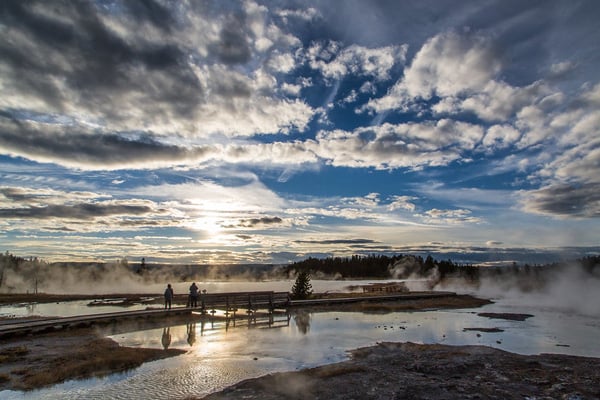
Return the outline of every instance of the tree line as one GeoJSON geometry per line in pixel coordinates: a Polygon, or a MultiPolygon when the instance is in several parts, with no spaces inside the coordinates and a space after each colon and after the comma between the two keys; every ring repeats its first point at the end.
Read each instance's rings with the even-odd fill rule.
{"type": "Polygon", "coordinates": [[[411,277],[435,277],[440,280],[450,277],[457,277],[475,281],[484,275],[488,276],[515,275],[531,278],[540,278],[548,272],[571,267],[579,268],[584,272],[600,276],[600,256],[589,256],[570,262],[563,262],[533,266],[528,264],[520,265],[514,262],[512,266],[494,267],[481,267],[476,265],[456,263],[451,260],[436,260],[430,254],[426,257],[411,255],[375,255],[355,255],[348,257],[336,257],[318,258],[310,257],[304,260],[292,263],[287,266],[287,274],[297,274],[301,272],[308,272],[314,275],[321,274],[325,276],[343,279],[350,278],[390,278],[405,279],[411,277]]]}

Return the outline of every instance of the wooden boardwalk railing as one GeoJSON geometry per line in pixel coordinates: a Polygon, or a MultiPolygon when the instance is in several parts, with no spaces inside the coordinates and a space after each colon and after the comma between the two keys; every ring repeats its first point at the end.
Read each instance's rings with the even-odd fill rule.
{"type": "Polygon", "coordinates": [[[278,309],[286,309],[290,306],[290,301],[289,293],[285,292],[263,291],[257,292],[239,292],[221,293],[201,294],[198,302],[198,306],[202,312],[208,312],[218,310],[222,310],[228,313],[235,313],[241,309],[249,313],[255,312],[260,309],[265,309],[272,312],[278,309]]]}
{"type": "Polygon", "coordinates": [[[214,315],[217,310],[223,311],[227,314],[234,313],[238,310],[245,310],[249,315],[261,310],[265,310],[269,313],[279,310],[287,309],[290,304],[289,294],[285,292],[262,291],[260,292],[244,292],[201,294],[197,307],[174,307],[170,309],[155,308],[151,309],[92,314],[67,317],[43,318],[27,320],[3,321],[0,325],[0,337],[15,335],[38,333],[70,328],[90,326],[99,323],[109,323],[130,318],[142,318],[161,317],[175,315],[189,315],[194,311],[203,314],[210,313],[214,315]]]}

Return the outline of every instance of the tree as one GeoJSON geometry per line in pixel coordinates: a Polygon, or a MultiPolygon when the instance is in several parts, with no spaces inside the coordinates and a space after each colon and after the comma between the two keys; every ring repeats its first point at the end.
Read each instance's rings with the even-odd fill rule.
{"type": "Polygon", "coordinates": [[[305,271],[300,271],[292,288],[292,299],[307,299],[312,293],[312,286],[310,282],[310,274],[305,271]]]}

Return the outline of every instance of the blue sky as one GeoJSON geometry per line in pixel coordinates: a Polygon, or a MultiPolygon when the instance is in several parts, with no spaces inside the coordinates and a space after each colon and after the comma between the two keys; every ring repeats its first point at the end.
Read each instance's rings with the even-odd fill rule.
{"type": "Polygon", "coordinates": [[[600,4],[595,1],[295,1],[30,1],[3,1],[0,5],[0,237],[2,250],[52,261],[139,259],[158,262],[279,263],[315,256],[415,252],[448,255],[455,259],[520,259],[518,254],[597,254],[600,247],[600,88],[598,68],[600,64],[600,4]]]}

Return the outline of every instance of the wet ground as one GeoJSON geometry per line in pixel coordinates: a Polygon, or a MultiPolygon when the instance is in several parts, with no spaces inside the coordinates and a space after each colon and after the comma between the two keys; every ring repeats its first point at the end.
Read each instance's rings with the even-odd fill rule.
{"type": "Polygon", "coordinates": [[[376,346],[352,351],[352,360],[297,372],[277,373],[239,383],[218,393],[204,397],[205,400],[259,399],[263,400],[286,399],[324,399],[331,400],[362,399],[383,400],[396,399],[600,399],[600,359],[558,355],[520,355],[482,346],[463,346],[431,345],[407,343],[383,343],[376,346]]]}

